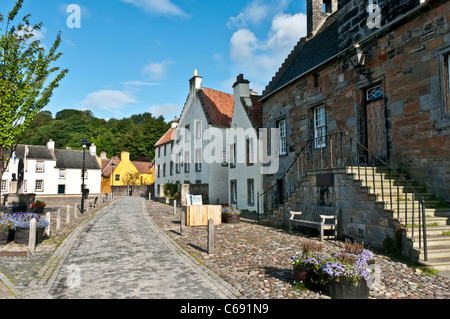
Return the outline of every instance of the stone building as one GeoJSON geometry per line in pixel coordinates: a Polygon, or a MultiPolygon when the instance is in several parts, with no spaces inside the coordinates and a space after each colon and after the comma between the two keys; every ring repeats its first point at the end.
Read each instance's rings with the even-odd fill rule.
{"type": "Polygon", "coordinates": [[[294,210],[301,204],[329,205],[341,208],[339,231],[341,236],[348,236],[381,247],[388,237],[395,238],[396,226],[412,223],[408,218],[426,216],[441,228],[422,227],[418,230],[408,232],[403,247],[404,252],[421,259],[432,259],[434,252],[430,247],[439,247],[440,256],[450,256],[450,244],[442,236],[448,226],[449,210],[445,208],[450,200],[450,106],[449,92],[450,32],[450,6],[448,1],[438,0],[369,1],[335,0],[308,0],[308,35],[300,40],[263,92],[263,127],[280,127],[280,145],[284,145],[278,173],[265,177],[265,189],[273,188],[263,196],[271,222],[286,224],[289,210],[294,210]],[[424,240],[425,231],[436,236],[436,243],[428,238],[428,257],[423,258],[427,244],[424,240]],[[392,176],[408,184],[399,186],[392,176]]]}

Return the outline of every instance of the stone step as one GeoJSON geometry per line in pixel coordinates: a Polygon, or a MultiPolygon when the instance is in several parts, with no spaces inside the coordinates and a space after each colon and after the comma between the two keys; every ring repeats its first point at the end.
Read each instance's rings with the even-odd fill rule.
{"type": "Polygon", "coordinates": [[[427,262],[423,261],[419,261],[419,263],[426,266],[431,267],[439,271],[450,271],[450,258],[437,258],[427,262]]]}
{"type": "MultiPolygon", "coordinates": [[[[428,262],[432,262],[436,260],[448,259],[450,262],[450,245],[438,245],[440,246],[428,247],[427,251],[428,257],[428,262]]],[[[419,251],[419,256],[420,260],[424,260],[424,253],[423,249],[419,251]]]]}
{"type": "MultiPolygon", "coordinates": [[[[434,247],[446,246],[450,247],[450,236],[434,235],[430,235],[432,236],[427,236],[427,248],[434,247]]],[[[419,248],[420,244],[419,242],[419,238],[418,234],[416,234],[413,243],[413,247],[415,248],[419,248]]]]}
{"type": "Polygon", "coordinates": [[[450,232],[450,225],[447,225],[443,226],[430,226],[426,227],[426,230],[427,236],[441,236],[445,233],[446,233],[450,232]]]}

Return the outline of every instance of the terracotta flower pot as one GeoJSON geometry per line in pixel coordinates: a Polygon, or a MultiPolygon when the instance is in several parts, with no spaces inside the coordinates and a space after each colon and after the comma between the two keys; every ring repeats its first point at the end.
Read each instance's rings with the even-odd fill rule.
{"type": "Polygon", "coordinates": [[[225,216],[225,220],[224,221],[225,223],[229,223],[233,224],[240,223],[240,215],[238,214],[233,214],[225,216]]]}

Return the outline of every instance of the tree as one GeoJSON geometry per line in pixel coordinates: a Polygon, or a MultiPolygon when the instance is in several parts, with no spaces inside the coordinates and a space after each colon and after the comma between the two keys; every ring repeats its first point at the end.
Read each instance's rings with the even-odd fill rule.
{"type": "Polygon", "coordinates": [[[0,38],[0,173],[0,180],[9,163],[12,154],[15,150],[20,139],[25,130],[36,116],[49,102],[53,92],[67,73],[67,69],[62,70],[58,67],[51,66],[53,62],[57,61],[62,54],[57,51],[61,41],[61,33],[58,34],[56,39],[48,51],[42,46],[39,40],[35,39],[34,32],[41,29],[42,23],[32,26],[29,21],[30,13],[15,25],[16,17],[23,4],[23,0],[17,0],[13,8],[5,19],[0,13],[0,31],[4,32],[0,38]],[[6,20],[6,27],[2,27],[6,20]]]}

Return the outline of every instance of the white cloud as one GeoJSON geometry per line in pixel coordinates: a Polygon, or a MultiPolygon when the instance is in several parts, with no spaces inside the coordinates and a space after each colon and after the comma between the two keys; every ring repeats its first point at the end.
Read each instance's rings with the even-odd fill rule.
{"type": "Polygon", "coordinates": [[[254,0],[246,7],[235,17],[230,17],[227,25],[230,29],[235,28],[245,28],[249,27],[253,25],[257,25],[269,17],[282,13],[283,11],[291,0],[254,0]]]}
{"type": "Polygon", "coordinates": [[[170,0],[120,0],[120,1],[131,4],[152,15],[159,15],[174,16],[187,17],[188,15],[179,7],[170,0]]]}
{"type": "Polygon", "coordinates": [[[116,112],[128,105],[137,102],[133,95],[128,92],[116,90],[101,90],[96,92],[90,93],[82,103],[80,104],[84,107],[88,107],[105,110],[109,110],[113,112],[116,112]]]}
{"type": "MultiPolygon", "coordinates": [[[[277,71],[301,37],[306,36],[306,15],[302,13],[292,14],[280,13],[269,17],[272,21],[271,28],[265,39],[258,38],[250,28],[242,28],[234,32],[230,40],[230,56],[233,63],[232,70],[236,75],[242,73],[248,79],[252,81],[254,89],[260,93],[277,71]]],[[[224,84],[231,82],[228,79],[224,84]]]]}
{"type": "Polygon", "coordinates": [[[163,104],[150,106],[148,109],[151,114],[155,116],[159,116],[161,115],[166,119],[164,120],[169,121],[174,120],[175,116],[180,116],[182,110],[182,106],[176,104],[170,103],[165,103],[163,104]]]}
{"type": "Polygon", "coordinates": [[[142,73],[145,74],[149,75],[151,79],[155,79],[156,80],[161,79],[165,77],[167,72],[167,66],[174,63],[175,62],[167,60],[159,63],[155,63],[153,62],[144,67],[142,73]]]}
{"type": "Polygon", "coordinates": [[[141,81],[128,81],[123,83],[126,86],[156,86],[161,85],[158,83],[149,82],[141,81]]]}

